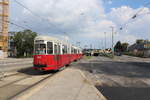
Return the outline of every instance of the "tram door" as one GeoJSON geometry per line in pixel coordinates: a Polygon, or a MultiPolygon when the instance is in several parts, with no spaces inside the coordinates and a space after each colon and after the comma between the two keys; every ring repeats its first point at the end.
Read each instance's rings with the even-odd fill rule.
{"type": "Polygon", "coordinates": [[[58,56],[57,54],[58,58],[57,62],[59,67],[61,67],[61,45],[59,43],[57,47],[58,47],[58,56]]]}
{"type": "Polygon", "coordinates": [[[54,54],[55,52],[54,57],[55,65],[58,67],[60,67],[60,45],[58,44],[54,44],[54,54]]]}

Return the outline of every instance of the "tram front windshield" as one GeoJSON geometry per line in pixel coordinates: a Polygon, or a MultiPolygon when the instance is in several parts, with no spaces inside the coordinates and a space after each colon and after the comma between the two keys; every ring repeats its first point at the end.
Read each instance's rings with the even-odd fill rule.
{"type": "Polygon", "coordinates": [[[37,55],[42,54],[46,54],[46,44],[35,44],[35,54],[37,55]]]}

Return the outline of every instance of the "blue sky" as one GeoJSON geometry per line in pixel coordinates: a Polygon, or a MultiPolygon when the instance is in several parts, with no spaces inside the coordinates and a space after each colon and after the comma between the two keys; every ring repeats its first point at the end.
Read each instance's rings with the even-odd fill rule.
{"type": "Polygon", "coordinates": [[[124,6],[129,6],[133,8],[138,8],[145,5],[147,2],[150,2],[150,0],[104,0],[104,3],[105,9],[108,13],[109,12],[111,8],[116,8],[126,5],[124,6]]]}
{"type": "MultiPolygon", "coordinates": [[[[67,39],[71,42],[75,44],[80,41],[83,48],[86,45],[93,44],[93,47],[98,48],[103,48],[104,46],[104,41],[105,37],[104,32],[106,32],[107,46],[107,47],[111,47],[111,30],[110,26],[114,26],[115,36],[115,42],[119,41],[119,40],[123,42],[127,42],[131,44],[135,42],[135,40],[141,38],[145,39],[149,39],[150,35],[150,28],[148,27],[150,24],[150,14],[145,14],[149,12],[150,12],[150,7],[147,7],[143,8],[143,5],[148,2],[150,2],[150,0],[16,0],[18,1],[28,8],[35,14],[41,17],[42,17],[42,19],[30,13],[30,12],[19,5],[13,0],[11,0],[10,3],[10,20],[15,23],[30,29],[42,35],[46,35],[53,36],[57,37],[61,39],[67,39]],[[141,8],[142,10],[138,15],[136,19],[132,20],[130,20],[133,15],[140,10],[141,8]],[[125,24],[122,31],[118,30],[121,26],[125,24]]],[[[24,30],[20,28],[12,25],[10,25],[10,31],[15,31],[24,30]]]]}

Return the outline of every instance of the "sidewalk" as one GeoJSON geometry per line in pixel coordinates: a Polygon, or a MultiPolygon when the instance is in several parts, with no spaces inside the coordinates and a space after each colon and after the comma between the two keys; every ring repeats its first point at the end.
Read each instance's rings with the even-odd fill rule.
{"type": "Polygon", "coordinates": [[[106,100],[104,96],[88,81],[80,70],[69,68],[66,69],[56,74],[47,80],[45,81],[41,84],[37,86],[36,86],[20,95],[14,98],[13,100],[106,100]]]}

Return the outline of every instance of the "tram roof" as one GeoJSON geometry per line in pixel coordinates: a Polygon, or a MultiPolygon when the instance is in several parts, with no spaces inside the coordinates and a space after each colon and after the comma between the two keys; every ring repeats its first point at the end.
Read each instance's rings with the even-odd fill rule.
{"type": "Polygon", "coordinates": [[[71,45],[71,44],[58,39],[54,37],[41,35],[39,37],[38,35],[35,39],[35,40],[39,40],[52,41],[59,43],[67,44],[71,45]]]}
{"type": "Polygon", "coordinates": [[[73,47],[77,49],[81,49],[81,48],[71,44],[72,43],[68,43],[58,39],[54,37],[49,36],[39,35],[40,36],[36,36],[35,40],[39,40],[52,41],[59,43],[70,45],[73,47]]]}

